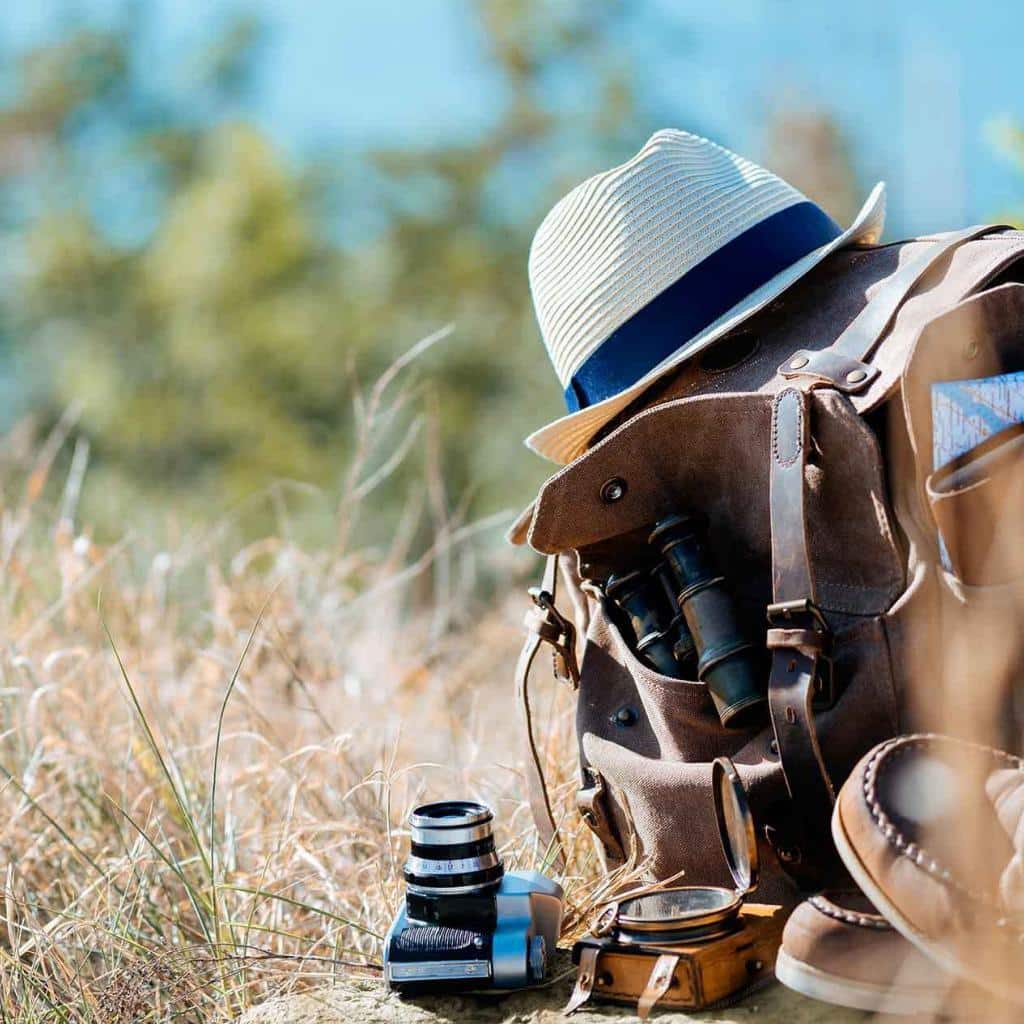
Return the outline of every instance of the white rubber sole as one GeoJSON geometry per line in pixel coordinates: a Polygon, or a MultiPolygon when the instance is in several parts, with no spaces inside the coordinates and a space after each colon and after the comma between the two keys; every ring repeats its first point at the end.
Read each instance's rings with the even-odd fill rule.
{"type": "Polygon", "coordinates": [[[980,977],[940,945],[932,942],[918,931],[912,924],[893,904],[878,886],[852,847],[846,835],[840,816],[840,804],[836,802],[832,816],[831,829],[834,842],[842,862],[859,888],[893,927],[927,957],[954,978],[959,978],[972,983],[1015,1005],[1024,1005],[1024,995],[1021,991],[1002,984],[997,980],[980,977]]]}
{"type": "Polygon", "coordinates": [[[886,986],[840,977],[813,967],[789,956],[784,950],[779,949],[776,962],[776,977],[783,985],[808,997],[831,1004],[868,1012],[904,1015],[932,1014],[941,1007],[948,989],[942,988],[925,990],[886,986]]]}

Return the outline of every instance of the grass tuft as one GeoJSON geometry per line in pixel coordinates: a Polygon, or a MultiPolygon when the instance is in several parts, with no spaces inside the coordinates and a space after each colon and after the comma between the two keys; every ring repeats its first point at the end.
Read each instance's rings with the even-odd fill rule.
{"type": "MultiPolygon", "coordinates": [[[[507,516],[471,523],[449,506],[430,451],[421,484],[390,546],[359,546],[359,523],[373,520],[372,499],[400,462],[413,458],[429,415],[396,382],[416,354],[441,339],[430,337],[355,402],[357,444],[341,501],[281,483],[264,500],[280,517],[280,529],[254,544],[230,515],[209,529],[186,531],[175,546],[158,545],[142,530],[104,547],[74,520],[79,481],[55,479],[63,445],[80,452],[70,413],[38,451],[24,445],[22,431],[0,443],[0,612],[5,640],[0,669],[0,1021],[227,1021],[266,997],[323,984],[345,972],[379,973],[382,939],[402,896],[408,812],[420,800],[455,794],[484,800],[495,807],[500,850],[509,868],[542,866],[543,858],[523,796],[511,682],[524,599],[508,578],[537,567],[510,559],[496,528],[507,516]],[[311,502],[333,510],[329,544],[310,548],[294,538],[293,517],[311,502]],[[480,601],[480,579],[505,579],[497,599],[480,601]],[[414,544],[427,527],[433,540],[414,544]]],[[[576,784],[570,696],[552,682],[540,721],[545,728],[554,806],[568,823],[576,784]]],[[[578,931],[612,884],[601,879],[591,837],[572,823],[566,830],[567,935],[578,931]]],[[[74,455],[68,476],[84,473],[83,459],[74,455]]]]}

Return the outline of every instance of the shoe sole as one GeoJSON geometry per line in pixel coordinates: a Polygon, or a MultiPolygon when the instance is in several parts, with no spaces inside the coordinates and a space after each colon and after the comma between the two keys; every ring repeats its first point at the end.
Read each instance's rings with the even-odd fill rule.
{"type": "Polygon", "coordinates": [[[831,1004],[868,1012],[907,1015],[931,1014],[940,1008],[949,988],[926,989],[910,989],[898,986],[885,986],[865,981],[855,980],[832,974],[795,959],[780,948],[776,962],[776,977],[785,986],[805,996],[831,1004]]]}
{"type": "Polygon", "coordinates": [[[876,908],[896,930],[926,956],[954,978],[960,978],[977,985],[1004,1000],[1017,1005],[1024,1005],[1024,993],[987,978],[981,978],[971,969],[939,944],[932,941],[920,932],[915,927],[893,904],[879,887],[849,842],[841,818],[839,802],[834,807],[831,825],[833,840],[842,862],[857,885],[876,908]]]}

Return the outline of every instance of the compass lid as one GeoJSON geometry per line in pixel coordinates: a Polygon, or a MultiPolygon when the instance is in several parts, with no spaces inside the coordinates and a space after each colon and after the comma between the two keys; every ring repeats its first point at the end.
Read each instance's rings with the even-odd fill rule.
{"type": "Polygon", "coordinates": [[[723,850],[732,876],[741,895],[746,895],[757,886],[759,872],[759,859],[753,818],[750,811],[745,789],[733,762],[729,758],[719,757],[713,763],[713,789],[716,813],[723,850]]]}

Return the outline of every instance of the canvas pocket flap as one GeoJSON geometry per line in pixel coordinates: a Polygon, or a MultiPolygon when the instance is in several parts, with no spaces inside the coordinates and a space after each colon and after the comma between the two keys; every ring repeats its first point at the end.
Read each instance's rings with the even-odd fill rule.
{"type": "Polygon", "coordinates": [[[935,383],[985,378],[1024,369],[1024,284],[1009,283],[971,297],[931,320],[922,328],[903,374],[903,402],[908,433],[915,457],[918,500],[926,507],[926,478],[935,470],[932,388],[935,383]]]}
{"type": "MultiPolygon", "coordinates": [[[[705,395],[672,401],[639,413],[545,483],[538,497],[528,537],[531,547],[542,553],[597,549],[642,541],[657,519],[674,512],[700,513],[707,522],[711,543],[723,572],[734,579],[752,580],[767,602],[771,595],[769,489],[772,395],[746,393],[705,395]]],[[[902,563],[896,549],[884,497],[885,488],[877,440],[844,396],[823,391],[812,393],[809,405],[814,452],[807,471],[808,534],[815,577],[822,606],[857,614],[879,613],[891,604],[904,584],[902,563]]]]}

